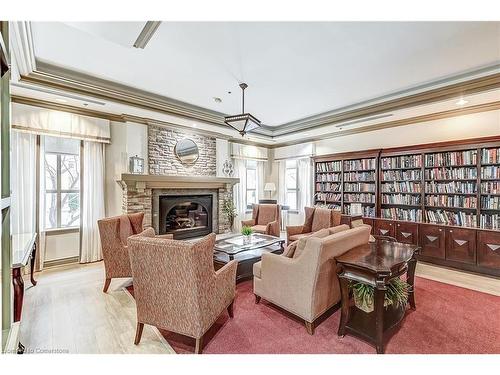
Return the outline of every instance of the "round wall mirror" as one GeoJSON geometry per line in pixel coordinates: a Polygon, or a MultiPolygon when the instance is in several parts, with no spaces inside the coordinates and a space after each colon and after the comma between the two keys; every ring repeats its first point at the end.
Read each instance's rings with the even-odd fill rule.
{"type": "Polygon", "coordinates": [[[198,159],[199,155],[199,151],[196,144],[192,139],[185,139],[179,140],[176,144],[174,152],[182,164],[191,164],[195,163],[198,159]]]}

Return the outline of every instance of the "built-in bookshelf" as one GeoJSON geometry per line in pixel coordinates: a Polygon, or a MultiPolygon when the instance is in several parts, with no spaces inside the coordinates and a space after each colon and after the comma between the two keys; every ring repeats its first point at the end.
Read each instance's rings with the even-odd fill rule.
{"type": "Polygon", "coordinates": [[[493,229],[500,230],[500,147],[495,148],[483,148],[481,151],[480,170],[480,194],[479,203],[480,211],[479,224],[481,228],[493,229]]]}
{"type": "Polygon", "coordinates": [[[422,154],[409,154],[407,155],[400,155],[381,157],[380,164],[380,189],[381,193],[380,208],[380,217],[388,219],[422,222],[422,154]]]}
{"type": "Polygon", "coordinates": [[[500,147],[497,139],[488,143],[466,141],[462,143],[458,141],[437,144],[387,150],[373,150],[355,153],[317,157],[315,161],[316,194],[315,203],[329,206],[348,214],[353,214],[353,205],[361,206],[364,217],[377,217],[383,219],[473,228],[500,230],[500,147]]]}
{"type": "Polygon", "coordinates": [[[477,169],[478,149],[465,150],[429,153],[425,153],[425,168],[424,172],[425,184],[425,204],[426,222],[437,224],[470,227],[478,227],[477,208],[477,180],[478,176],[477,169]]]}
{"type": "Polygon", "coordinates": [[[377,209],[377,154],[373,154],[368,157],[344,159],[340,157],[335,160],[317,160],[315,164],[315,187],[314,204],[325,206],[341,211],[346,214],[352,214],[357,213],[355,208],[361,207],[362,214],[367,217],[375,217],[377,209]]]}

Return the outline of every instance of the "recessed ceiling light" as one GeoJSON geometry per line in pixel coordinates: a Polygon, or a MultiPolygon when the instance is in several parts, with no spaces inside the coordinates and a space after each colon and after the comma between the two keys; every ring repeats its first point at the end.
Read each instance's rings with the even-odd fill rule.
{"type": "Polygon", "coordinates": [[[469,102],[463,98],[460,98],[460,100],[458,100],[455,104],[459,106],[463,106],[469,102]]]}
{"type": "Polygon", "coordinates": [[[62,103],[66,103],[67,101],[67,100],[59,98],[56,98],[55,100],[62,103]]]}
{"type": "Polygon", "coordinates": [[[213,97],[214,101],[217,103],[221,103],[222,101],[222,99],[218,97],[213,97]]]}

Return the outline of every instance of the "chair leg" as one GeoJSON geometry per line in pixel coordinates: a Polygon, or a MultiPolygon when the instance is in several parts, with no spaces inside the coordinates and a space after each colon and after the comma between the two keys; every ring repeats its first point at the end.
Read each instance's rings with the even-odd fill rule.
{"type": "Polygon", "coordinates": [[[137,322],[136,334],[134,344],[137,345],[138,345],[141,339],[144,326],[144,325],[145,324],[137,322]]]}
{"type": "Polygon", "coordinates": [[[255,304],[259,304],[259,303],[261,299],[261,297],[257,295],[255,295],[255,304]]]}
{"type": "Polygon", "coordinates": [[[306,329],[308,333],[308,334],[313,335],[314,335],[314,329],[315,331],[314,323],[313,323],[306,321],[305,322],[306,329]]]}
{"type": "Polygon", "coordinates": [[[107,291],[109,287],[111,282],[111,278],[106,278],[105,283],[103,288],[103,292],[106,293],[107,293],[107,291]]]}
{"type": "Polygon", "coordinates": [[[195,354],[202,354],[203,346],[203,336],[200,336],[202,337],[196,339],[195,352],[195,354]]]}
{"type": "Polygon", "coordinates": [[[233,309],[234,299],[229,305],[227,308],[228,313],[230,318],[233,318],[234,314],[233,313],[233,309]]]}

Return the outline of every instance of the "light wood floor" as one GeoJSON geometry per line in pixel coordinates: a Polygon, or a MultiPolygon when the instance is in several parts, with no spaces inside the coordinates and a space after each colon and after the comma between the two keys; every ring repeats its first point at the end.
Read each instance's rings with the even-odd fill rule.
{"type": "Polygon", "coordinates": [[[111,354],[128,353],[141,353],[146,354],[175,353],[154,327],[145,326],[141,342],[138,346],[133,344],[136,325],[136,312],[134,300],[123,288],[131,279],[114,279],[107,294],[101,292],[104,278],[103,261],[94,264],[82,265],[78,264],[51,268],[35,275],[38,285],[32,288],[28,278],[24,278],[26,287],[19,341],[26,347],[27,353],[50,349],[57,349],[71,353],[102,353],[111,354]]]}
{"type": "MultiPolygon", "coordinates": [[[[135,304],[131,296],[122,288],[131,281],[127,279],[113,280],[108,294],[102,293],[102,283],[104,279],[103,262],[93,264],[63,266],[45,270],[35,276],[39,281],[37,287],[30,287],[29,278],[25,278],[27,286],[20,335],[20,339],[27,349],[35,352],[41,349],[60,349],[74,353],[175,353],[154,327],[145,326],[141,343],[137,347],[133,344],[136,322],[135,304]]],[[[427,278],[500,296],[500,280],[479,276],[419,263],[417,267],[417,275],[427,278]]]]}

